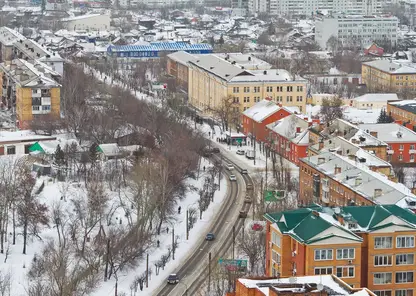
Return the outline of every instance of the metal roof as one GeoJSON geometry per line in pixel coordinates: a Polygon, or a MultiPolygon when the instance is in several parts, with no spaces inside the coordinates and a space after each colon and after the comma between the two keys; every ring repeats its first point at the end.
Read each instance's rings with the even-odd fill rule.
{"type": "Polygon", "coordinates": [[[212,46],[209,44],[191,44],[184,42],[155,42],[148,45],[132,45],[110,46],[108,49],[109,52],[128,52],[149,51],[178,51],[201,50],[212,50],[212,46]]]}

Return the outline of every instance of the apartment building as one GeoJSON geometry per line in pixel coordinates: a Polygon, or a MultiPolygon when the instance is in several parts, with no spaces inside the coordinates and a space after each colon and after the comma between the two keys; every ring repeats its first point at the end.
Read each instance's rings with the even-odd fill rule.
{"type": "Polygon", "coordinates": [[[13,51],[15,42],[26,39],[25,37],[16,31],[11,29],[7,27],[0,27],[0,62],[2,62],[6,60],[8,61],[12,59],[13,59],[13,51]]]}
{"type": "Polygon", "coordinates": [[[350,106],[352,106],[358,109],[364,110],[379,109],[386,109],[387,105],[387,102],[392,101],[399,101],[398,97],[396,93],[368,93],[361,96],[349,100],[350,106]]]}
{"type": "Polygon", "coordinates": [[[372,170],[368,166],[344,156],[331,152],[327,152],[316,155],[303,158],[299,160],[300,176],[299,195],[301,204],[307,204],[314,202],[328,206],[332,206],[390,204],[397,204],[404,208],[416,209],[416,196],[404,184],[393,182],[394,178],[390,178],[372,170]]]}
{"type": "Polygon", "coordinates": [[[301,113],[306,110],[306,80],[298,76],[294,77],[284,70],[277,69],[263,70],[248,70],[221,58],[211,55],[203,55],[198,58],[198,60],[189,62],[189,85],[188,89],[189,103],[203,113],[207,113],[211,110],[221,107],[225,99],[232,98],[236,111],[243,112],[258,102],[266,98],[270,98],[276,102],[280,103],[284,106],[298,107],[301,113]]]}
{"type": "Polygon", "coordinates": [[[362,63],[362,81],[370,91],[377,90],[375,91],[398,92],[406,91],[411,92],[416,92],[416,65],[409,63],[404,64],[388,60],[377,60],[373,61],[362,63]]]}
{"type": "Polygon", "coordinates": [[[315,275],[313,276],[298,276],[287,278],[252,277],[246,278],[240,278],[236,280],[235,292],[230,292],[225,295],[228,296],[255,296],[259,295],[280,296],[302,296],[306,295],[311,296],[328,296],[332,295],[343,296],[351,295],[360,296],[377,296],[366,288],[353,288],[338,277],[334,275],[315,275]]]}
{"type": "Polygon", "coordinates": [[[298,107],[284,107],[280,104],[274,102],[269,99],[264,99],[243,112],[242,117],[243,133],[247,135],[254,135],[257,141],[266,142],[269,137],[269,132],[266,125],[268,125],[290,115],[294,113],[299,113],[298,107]]]}
{"type": "Polygon", "coordinates": [[[291,162],[297,165],[299,164],[299,159],[308,156],[307,152],[309,144],[309,133],[308,129],[309,125],[308,118],[302,118],[295,114],[292,114],[266,126],[269,132],[269,141],[270,149],[291,162]]]}
{"type": "Polygon", "coordinates": [[[9,108],[15,108],[17,124],[18,128],[25,129],[30,128],[30,122],[37,117],[46,116],[56,118],[60,118],[60,91],[61,85],[52,78],[59,77],[59,74],[44,64],[39,62],[32,64],[22,59],[16,59],[9,62],[0,63],[0,80],[2,87],[0,90],[3,104],[9,108]]]}
{"type": "Polygon", "coordinates": [[[404,101],[392,102],[388,102],[387,105],[387,114],[388,114],[396,121],[400,122],[404,124],[409,124],[410,129],[411,128],[416,126],[416,100],[402,100],[404,101]]]}
{"type": "Polygon", "coordinates": [[[416,153],[416,132],[396,123],[383,123],[381,124],[362,124],[358,126],[360,129],[364,130],[384,142],[388,144],[387,153],[387,161],[397,164],[411,164],[415,163],[416,153]]]}
{"type": "Polygon", "coordinates": [[[267,222],[266,249],[266,275],[288,277],[295,275],[300,276],[324,275],[333,274],[353,287],[366,287],[378,296],[414,295],[414,275],[416,268],[414,257],[416,228],[416,218],[415,214],[396,205],[353,206],[331,208],[314,205],[307,208],[303,208],[264,215],[267,222]]]}
{"type": "Polygon", "coordinates": [[[331,36],[336,37],[345,47],[352,46],[358,46],[362,48],[370,43],[379,41],[384,43],[387,41],[391,42],[391,46],[396,46],[397,40],[398,18],[391,16],[347,15],[343,14],[323,17],[317,20],[315,30],[315,39],[322,49],[327,48],[327,43],[331,36]]]}

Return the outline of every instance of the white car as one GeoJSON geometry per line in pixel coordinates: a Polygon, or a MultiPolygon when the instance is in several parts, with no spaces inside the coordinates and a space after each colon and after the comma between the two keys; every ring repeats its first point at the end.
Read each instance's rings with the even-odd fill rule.
{"type": "Polygon", "coordinates": [[[230,181],[237,181],[237,179],[235,175],[230,175],[229,178],[230,181]]]}
{"type": "Polygon", "coordinates": [[[237,150],[236,153],[238,155],[244,155],[245,154],[244,150],[237,150]]]}
{"type": "Polygon", "coordinates": [[[231,170],[229,171],[234,170],[234,166],[230,164],[227,164],[226,166],[227,170],[231,170]]]}

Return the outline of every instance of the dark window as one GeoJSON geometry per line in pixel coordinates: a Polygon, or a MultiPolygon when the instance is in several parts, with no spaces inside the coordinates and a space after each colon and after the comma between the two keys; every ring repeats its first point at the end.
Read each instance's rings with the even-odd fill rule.
{"type": "Polygon", "coordinates": [[[8,146],[7,149],[7,153],[8,155],[12,155],[16,154],[16,151],[15,146],[8,146]]]}

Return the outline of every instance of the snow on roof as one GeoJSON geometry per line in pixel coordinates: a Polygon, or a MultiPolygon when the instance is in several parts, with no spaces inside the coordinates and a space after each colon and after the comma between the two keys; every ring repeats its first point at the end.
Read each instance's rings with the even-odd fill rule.
{"type": "Polygon", "coordinates": [[[416,107],[416,101],[415,99],[413,100],[401,100],[396,102],[392,102],[391,105],[402,106],[411,105],[415,105],[416,107]]]}
{"type": "MultiPolygon", "coordinates": [[[[295,277],[296,281],[296,284],[322,284],[324,287],[333,291],[339,296],[344,295],[350,295],[353,293],[351,287],[341,281],[337,282],[332,275],[318,275],[314,276],[305,276],[295,277]],[[340,283],[345,284],[342,287],[340,283]]],[[[264,285],[269,284],[272,286],[274,285],[278,286],[280,284],[288,284],[292,283],[292,278],[266,279],[262,280],[254,279],[245,279],[241,278],[237,280],[246,287],[249,288],[257,288],[265,295],[269,295],[269,288],[264,287],[264,285]]],[[[360,296],[368,296],[368,293],[359,295],[360,296]]]]}
{"type": "Polygon", "coordinates": [[[5,45],[13,45],[16,41],[21,40],[26,40],[26,37],[25,37],[18,32],[7,27],[0,27],[0,43],[4,44],[5,45]]]}
{"type": "MultiPolygon", "coordinates": [[[[275,103],[275,102],[264,99],[243,112],[244,115],[253,120],[257,122],[261,122],[284,107],[281,107],[275,103]]],[[[288,109],[287,111],[291,113],[288,109]]]]}
{"type": "Polygon", "coordinates": [[[250,82],[254,81],[273,82],[283,82],[292,83],[302,81],[305,79],[298,77],[294,80],[288,71],[281,69],[272,69],[270,70],[248,70],[247,72],[254,75],[239,75],[234,77],[229,81],[234,82],[250,82]]]}
{"type": "Polygon", "coordinates": [[[119,155],[120,151],[120,150],[117,144],[115,143],[110,143],[108,144],[103,144],[99,145],[99,149],[101,149],[102,153],[106,156],[114,156],[119,155]]]}
{"type": "Polygon", "coordinates": [[[186,65],[189,61],[193,61],[197,60],[198,56],[199,55],[194,55],[186,52],[184,51],[178,51],[168,55],[168,59],[169,58],[181,64],[186,65]]]}
{"type": "Polygon", "coordinates": [[[266,126],[267,128],[276,133],[298,144],[300,144],[306,141],[305,138],[306,136],[309,140],[309,135],[304,134],[304,132],[308,127],[308,122],[299,117],[294,114],[292,114],[266,126]],[[300,128],[300,132],[298,132],[299,130],[300,128]],[[300,137],[298,136],[303,135],[300,137]]]}
{"type": "Polygon", "coordinates": [[[388,73],[397,74],[415,74],[416,72],[416,64],[406,63],[406,65],[401,65],[403,64],[396,61],[394,61],[383,59],[385,60],[376,60],[368,62],[362,64],[367,65],[388,73]]]}
{"type": "Polygon", "coordinates": [[[357,97],[354,100],[358,102],[386,102],[391,100],[391,101],[395,100],[399,100],[397,94],[395,93],[367,93],[367,94],[357,97]]]}
{"type": "Polygon", "coordinates": [[[411,142],[412,143],[416,142],[416,132],[413,131],[396,123],[382,123],[380,124],[363,124],[359,125],[359,128],[368,132],[368,133],[373,132],[377,132],[377,138],[382,141],[388,143],[392,142],[407,143],[411,142]]]}
{"type": "Polygon", "coordinates": [[[72,21],[84,19],[96,17],[103,15],[101,14],[84,14],[86,15],[75,16],[63,19],[62,21],[72,21]]]}
{"type": "Polygon", "coordinates": [[[24,131],[14,131],[16,132],[8,131],[0,131],[0,143],[8,142],[12,142],[31,141],[35,141],[49,139],[55,139],[55,137],[39,135],[37,135],[32,132],[27,130],[22,130],[24,131]]]}

